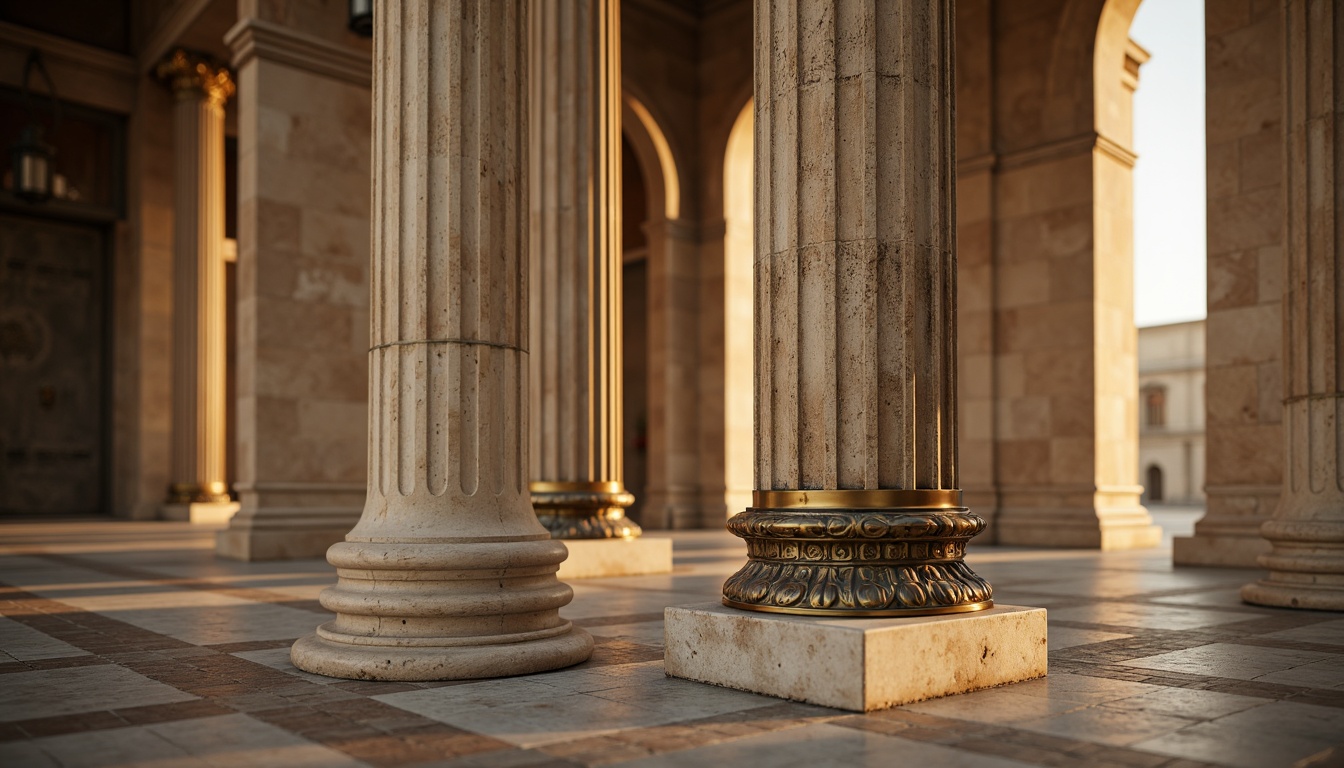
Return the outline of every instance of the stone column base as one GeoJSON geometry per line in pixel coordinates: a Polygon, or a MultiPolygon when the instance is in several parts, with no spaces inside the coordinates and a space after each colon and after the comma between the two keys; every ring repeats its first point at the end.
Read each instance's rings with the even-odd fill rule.
{"type": "Polygon", "coordinates": [[[238,502],[194,502],[192,503],[166,503],[161,507],[159,517],[163,520],[185,522],[196,524],[216,525],[228,523],[241,506],[238,502]]]}
{"type": "Polygon", "coordinates": [[[672,539],[642,537],[631,539],[568,539],[562,540],[568,550],[568,557],[559,567],[557,577],[562,580],[586,578],[643,575],[670,573],[672,569],[672,539]]]}
{"type": "Polygon", "coordinates": [[[1260,537],[1257,530],[1248,532],[1244,535],[1226,534],[1218,535],[1202,534],[1197,531],[1194,536],[1173,538],[1173,564],[1181,566],[1201,566],[1247,568],[1257,568],[1257,556],[1269,553],[1271,547],[1268,541],[1260,537]]]}
{"type": "Polygon", "coordinates": [[[272,508],[263,510],[242,510],[231,519],[228,528],[216,534],[216,555],[224,558],[251,561],[322,558],[330,546],[344,540],[347,533],[359,522],[361,509],[297,509],[289,510],[272,508]]]}
{"type": "Polygon", "coordinates": [[[665,609],[665,668],[668,675],[746,691],[854,711],[869,711],[1046,676],[1047,667],[1046,610],[1002,605],[968,614],[888,619],[831,619],[737,610],[713,603],[665,609]]]}

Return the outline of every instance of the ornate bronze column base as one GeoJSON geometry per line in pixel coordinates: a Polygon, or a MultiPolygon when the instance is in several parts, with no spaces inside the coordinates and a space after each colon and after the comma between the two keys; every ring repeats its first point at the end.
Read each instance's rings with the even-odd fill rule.
{"type": "Polygon", "coordinates": [[[634,502],[634,497],[618,482],[531,482],[530,489],[532,502],[541,524],[549,530],[553,539],[579,539],[636,538],[643,532],[638,525],[625,517],[625,509],[634,502]]]}
{"type": "Polygon", "coordinates": [[[222,482],[210,482],[206,483],[175,483],[170,485],[167,502],[171,504],[211,503],[225,503],[231,501],[226,484],[222,482]]]}
{"type": "Polygon", "coordinates": [[[933,615],[977,611],[992,607],[992,587],[963,562],[966,543],[985,528],[985,521],[962,507],[959,490],[884,490],[876,491],[756,491],[754,506],[728,520],[728,530],[747,541],[749,562],[723,584],[723,604],[739,609],[807,615],[864,617],[933,615]]]}

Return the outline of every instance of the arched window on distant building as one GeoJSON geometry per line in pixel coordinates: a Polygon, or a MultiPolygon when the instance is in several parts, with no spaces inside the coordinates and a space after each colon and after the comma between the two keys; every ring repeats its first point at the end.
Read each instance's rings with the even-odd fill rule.
{"type": "Polygon", "coordinates": [[[1151,428],[1159,428],[1166,426],[1166,410],[1165,406],[1166,394],[1165,386],[1150,386],[1145,388],[1143,394],[1145,413],[1144,426],[1151,428]]]}
{"type": "Polygon", "coordinates": [[[1164,500],[1163,477],[1162,469],[1156,465],[1150,465],[1147,470],[1146,475],[1146,484],[1147,500],[1150,502],[1160,502],[1164,500]]]}

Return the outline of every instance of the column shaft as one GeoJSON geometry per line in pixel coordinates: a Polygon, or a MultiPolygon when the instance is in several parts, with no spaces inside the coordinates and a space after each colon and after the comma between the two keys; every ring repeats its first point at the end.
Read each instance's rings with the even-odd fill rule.
{"type": "Polygon", "coordinates": [[[564,0],[533,5],[532,120],[531,260],[535,287],[531,301],[532,459],[532,499],[541,520],[556,538],[637,537],[640,528],[623,516],[633,498],[623,487],[622,448],[621,326],[620,321],[622,267],[620,185],[621,178],[619,4],[617,0],[564,0]]]}
{"type": "Polygon", "coordinates": [[[1344,314],[1339,303],[1344,297],[1344,265],[1340,255],[1341,190],[1344,186],[1344,106],[1337,89],[1344,84],[1344,13],[1330,0],[1290,0],[1284,4],[1286,166],[1284,175],[1287,197],[1284,320],[1284,390],[1285,476],[1281,499],[1273,518],[1262,525],[1261,534],[1273,547],[1257,560],[1270,571],[1267,577],[1242,589],[1242,598],[1257,604],[1344,611],[1344,346],[1344,314]]]}
{"type": "Polygon", "coordinates": [[[557,614],[573,595],[554,575],[566,552],[538,523],[528,496],[524,439],[527,426],[527,219],[527,38],[524,0],[381,0],[375,17],[373,254],[371,323],[369,492],[361,523],[327,553],[340,578],[320,599],[338,617],[295,645],[291,657],[301,669],[341,677],[408,680],[451,679],[520,674],[567,666],[589,658],[593,640],[557,614]]]}
{"type": "Polygon", "coordinates": [[[756,339],[757,433],[755,506],[730,521],[730,530],[748,540],[749,564],[725,584],[725,601],[738,607],[789,612],[876,615],[975,610],[990,606],[990,587],[961,562],[965,542],[985,525],[961,506],[956,473],[956,348],[952,2],[873,2],[837,5],[821,0],[756,0],[756,339]]]}
{"type": "Polygon", "coordinates": [[[226,360],[224,229],[224,103],[234,90],[228,71],[213,62],[178,50],[158,67],[158,75],[173,89],[176,101],[174,109],[174,311],[173,416],[170,503],[221,502],[229,500],[225,478],[226,360]]]}

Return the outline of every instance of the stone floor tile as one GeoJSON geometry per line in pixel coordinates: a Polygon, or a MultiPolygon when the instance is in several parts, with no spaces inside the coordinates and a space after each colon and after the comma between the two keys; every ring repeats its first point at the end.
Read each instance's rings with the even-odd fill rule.
{"type": "Polygon", "coordinates": [[[1132,637],[1131,635],[1096,630],[1080,629],[1060,626],[1062,627],[1049,627],[1047,639],[1049,651],[1053,651],[1132,637]]]}
{"type": "Polygon", "coordinates": [[[1121,710],[1138,711],[1197,720],[1211,720],[1268,703],[1270,699],[1186,688],[1173,687],[1128,698],[1105,702],[1100,706],[1121,710]]]}
{"type": "Polygon", "coordinates": [[[1327,645],[1344,646],[1344,619],[1335,619],[1262,635],[1262,639],[1270,639],[1327,645]]]}
{"type": "Polygon", "coordinates": [[[1016,723],[1017,728],[1068,738],[1116,746],[1126,746],[1172,732],[1193,724],[1194,720],[1146,711],[1099,706],[1093,706],[1057,715],[1016,723]]]}
{"type": "Polygon", "coordinates": [[[1015,684],[1006,689],[1017,694],[1044,697],[1090,704],[1132,697],[1162,690],[1159,686],[1123,680],[1114,680],[1103,677],[1064,673],[1050,673],[1044,678],[1015,684]]]}
{"type": "Polygon", "coordinates": [[[1017,692],[1014,685],[953,696],[902,706],[902,710],[984,723],[1011,723],[1053,716],[1085,707],[1091,704],[1071,699],[1032,695],[1017,692]]]}
{"type": "Polygon", "coordinates": [[[7,656],[17,661],[27,661],[41,659],[49,659],[88,655],[86,651],[77,648],[23,624],[0,616],[0,658],[7,656]]]}
{"type": "Polygon", "coordinates": [[[321,685],[327,685],[348,682],[342,679],[324,676],[305,672],[293,666],[290,660],[290,647],[238,652],[230,655],[266,666],[272,669],[278,670],[302,680],[321,685]]]}
{"type": "Polygon", "coordinates": [[[253,767],[273,766],[280,768],[304,766],[340,768],[353,768],[365,764],[348,756],[242,714],[222,716],[159,724],[147,729],[191,755],[203,759],[214,768],[224,768],[228,766],[253,767]]]}
{"type": "Polygon", "coordinates": [[[1225,643],[1215,643],[1124,661],[1122,665],[1252,681],[1258,681],[1265,676],[1318,662],[1337,659],[1334,654],[1225,643]]]}
{"type": "Polygon", "coordinates": [[[193,700],[197,697],[154,681],[125,668],[109,665],[5,674],[0,690],[0,721],[21,720],[193,700]]]}
{"type": "Polygon", "coordinates": [[[772,733],[621,763],[628,768],[701,768],[718,765],[768,765],[774,768],[813,768],[824,765],[838,765],[875,768],[895,765],[963,767],[1008,768],[1027,764],[1007,759],[966,752],[944,746],[826,724],[815,724],[778,733],[772,733]]]}
{"type": "Polygon", "coordinates": [[[1244,613],[1133,603],[1111,602],[1095,602],[1087,605],[1056,609],[1050,612],[1050,619],[1054,621],[1075,622],[1096,625],[1164,630],[1184,630],[1214,626],[1243,621],[1248,617],[1244,613]]]}
{"type": "Polygon", "coordinates": [[[1344,744],[1344,711],[1287,702],[1275,702],[1136,743],[1134,748],[1156,753],[1244,768],[1272,768],[1292,766],[1309,757],[1344,744]]]}
{"type": "MultiPolygon", "coordinates": [[[[210,768],[210,763],[192,754],[186,749],[163,738],[148,727],[129,727],[112,730],[80,733],[37,739],[30,743],[55,765],[66,768],[127,768],[138,766],[158,768],[169,766],[176,768],[210,768]]],[[[12,763],[4,762],[5,765],[29,765],[24,762],[12,763]]]]}

